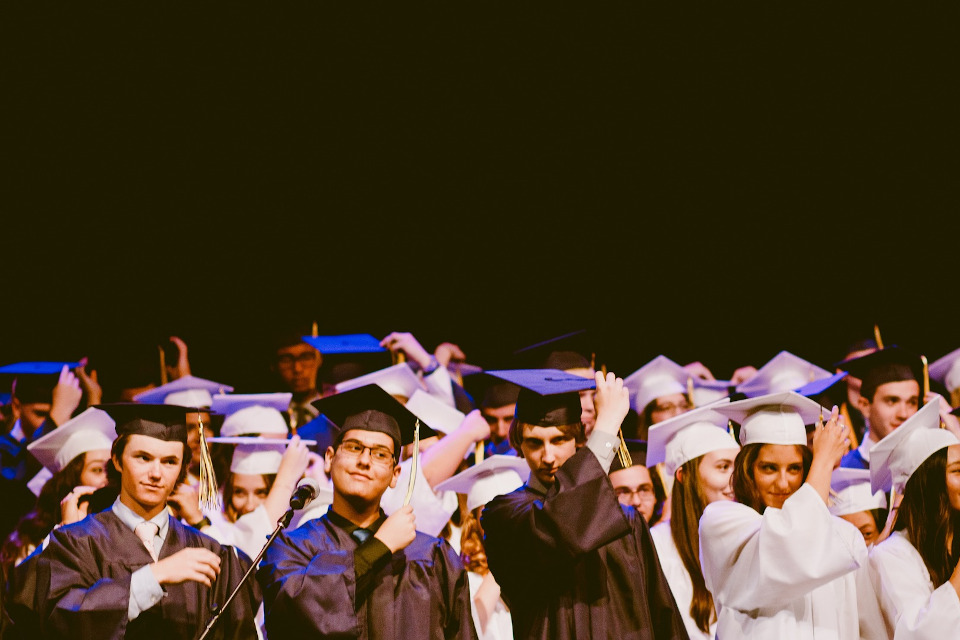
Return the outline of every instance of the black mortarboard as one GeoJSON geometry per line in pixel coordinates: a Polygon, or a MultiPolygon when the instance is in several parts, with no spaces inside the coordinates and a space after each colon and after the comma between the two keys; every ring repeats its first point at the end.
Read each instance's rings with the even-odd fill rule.
{"type": "Polygon", "coordinates": [[[21,403],[51,403],[53,390],[59,380],[59,375],[64,365],[69,369],[73,369],[79,366],[80,362],[64,362],[43,361],[39,362],[23,362],[6,365],[0,368],[0,374],[7,374],[15,376],[14,380],[11,386],[13,396],[17,397],[21,403]]]}
{"type": "Polygon", "coordinates": [[[115,422],[118,437],[126,435],[143,435],[166,441],[187,443],[186,413],[196,411],[196,409],[175,405],[131,403],[98,404],[96,407],[108,413],[115,422]]]}
{"type": "Polygon", "coordinates": [[[476,407],[483,409],[493,409],[515,404],[518,398],[520,387],[515,384],[484,372],[480,372],[464,377],[464,388],[469,394],[476,407]]]}
{"type": "MultiPolygon", "coordinates": [[[[388,435],[394,440],[395,452],[399,457],[400,447],[413,442],[415,428],[418,418],[378,385],[371,384],[342,392],[315,401],[311,404],[337,426],[333,443],[337,443],[345,432],[352,429],[380,432],[388,435]]],[[[421,421],[419,438],[423,439],[437,435],[433,429],[421,421]]]]}
{"type": "Polygon", "coordinates": [[[520,369],[512,370],[489,371],[489,374],[520,386],[515,415],[517,421],[536,426],[559,426],[580,423],[582,410],[579,395],[580,391],[595,388],[595,379],[586,378],[554,369],[520,369]]]}
{"type": "Polygon", "coordinates": [[[591,369],[595,367],[595,349],[586,330],[582,329],[545,340],[514,351],[514,356],[517,367],[532,368],[544,368],[568,371],[572,369],[591,369]]]}
{"type": "Polygon", "coordinates": [[[919,355],[894,345],[873,352],[864,356],[838,362],[835,366],[842,371],[846,371],[851,375],[862,380],[861,395],[871,400],[877,388],[882,384],[910,380],[916,380],[918,385],[922,384],[923,370],[923,363],[919,355]]]}
{"type": "MultiPolygon", "coordinates": [[[[633,465],[646,465],[647,441],[635,439],[623,439],[628,451],[633,465]]],[[[621,462],[621,457],[615,456],[610,468],[610,472],[621,470],[624,468],[621,462]]]]}

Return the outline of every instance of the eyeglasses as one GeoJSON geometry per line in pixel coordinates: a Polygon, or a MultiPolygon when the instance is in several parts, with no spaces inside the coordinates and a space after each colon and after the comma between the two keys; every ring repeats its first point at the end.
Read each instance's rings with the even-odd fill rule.
{"type": "Polygon", "coordinates": [[[684,412],[690,410],[691,406],[688,402],[674,403],[662,403],[657,402],[652,409],[652,412],[684,412]]]}
{"type": "Polygon", "coordinates": [[[374,462],[384,465],[392,464],[394,460],[394,455],[388,448],[381,446],[367,446],[356,440],[346,440],[340,444],[341,450],[350,457],[357,457],[361,456],[364,450],[369,449],[371,458],[374,462]]]}
{"type": "Polygon", "coordinates": [[[312,365],[316,360],[316,354],[311,352],[306,352],[295,356],[288,354],[283,354],[277,357],[277,365],[282,368],[288,369],[293,367],[296,363],[305,366],[312,365]]]}
{"type": "Polygon", "coordinates": [[[648,485],[643,485],[632,490],[628,487],[616,487],[615,492],[618,498],[631,496],[635,494],[638,495],[641,500],[655,500],[656,496],[652,487],[648,485]]]}

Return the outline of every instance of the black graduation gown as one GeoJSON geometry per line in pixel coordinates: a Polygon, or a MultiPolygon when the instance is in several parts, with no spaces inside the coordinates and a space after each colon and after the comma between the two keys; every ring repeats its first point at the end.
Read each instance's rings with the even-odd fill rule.
{"type": "Polygon", "coordinates": [[[368,596],[357,602],[354,552],[359,544],[326,514],[290,532],[282,532],[268,549],[257,575],[263,589],[267,636],[272,640],[311,638],[418,639],[476,638],[470,607],[470,598],[466,572],[457,554],[447,541],[418,532],[414,541],[404,549],[392,555],[386,565],[370,576],[368,596]]]}
{"type": "MultiPolygon", "coordinates": [[[[220,574],[211,589],[195,581],[163,585],[165,596],[156,604],[128,623],[131,574],[153,561],[142,542],[110,509],[54,531],[46,548],[27,559],[15,569],[8,605],[16,627],[35,629],[45,638],[110,639],[195,639],[210,619],[213,605],[225,602],[251,563],[249,557],[233,547],[224,545],[171,517],[165,540],[158,556],[162,559],[188,547],[204,547],[221,556],[220,574]]],[[[252,576],[234,599],[208,637],[226,640],[253,640],[258,637],[254,618],[261,600],[259,588],[252,576]]]]}
{"type": "Polygon", "coordinates": [[[526,485],[509,494],[496,497],[484,507],[481,518],[489,567],[501,587],[502,597],[511,610],[515,638],[574,639],[684,639],[688,637],[669,586],[663,574],[645,519],[631,507],[620,506],[608,477],[593,453],[584,446],[559,469],[554,485],[545,496],[526,485]]]}

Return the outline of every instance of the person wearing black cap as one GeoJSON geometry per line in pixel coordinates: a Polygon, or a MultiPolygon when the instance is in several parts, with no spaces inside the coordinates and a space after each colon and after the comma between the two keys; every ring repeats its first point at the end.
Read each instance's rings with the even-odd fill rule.
{"type": "MultiPolygon", "coordinates": [[[[475,638],[466,572],[460,559],[447,541],[416,531],[413,510],[407,505],[387,517],[378,504],[386,488],[395,485],[400,474],[399,455],[401,446],[414,442],[416,417],[378,385],[366,385],[316,401],[316,409],[336,426],[333,442],[325,451],[326,471],[333,483],[333,503],[327,513],[290,532],[282,532],[268,550],[256,576],[263,587],[267,634],[271,640],[337,637],[366,638],[475,638]]],[[[429,427],[421,423],[419,437],[435,436],[429,427]]]]}
{"type": "Polygon", "coordinates": [[[645,520],[634,508],[621,505],[606,474],[619,447],[618,429],[630,406],[629,392],[613,373],[590,380],[556,370],[492,372],[521,385],[511,439],[532,469],[529,481],[517,491],[490,500],[481,516],[489,567],[501,586],[503,599],[510,606],[515,638],[549,638],[686,639],[688,635],[661,567],[645,520]],[[597,424],[585,446],[579,392],[596,383],[597,424]]]}
{"type": "MultiPolygon", "coordinates": [[[[177,483],[185,477],[189,455],[185,417],[188,408],[172,405],[118,404],[98,406],[115,419],[118,436],[111,448],[113,471],[119,471],[119,496],[110,508],[53,531],[47,544],[16,568],[11,583],[11,611],[15,624],[36,625],[40,637],[75,638],[195,638],[212,615],[215,604],[224,603],[251,563],[246,555],[178,522],[167,510],[167,500],[177,483]]],[[[261,599],[256,583],[249,580],[220,618],[211,638],[257,639],[254,617],[261,599]]]]}

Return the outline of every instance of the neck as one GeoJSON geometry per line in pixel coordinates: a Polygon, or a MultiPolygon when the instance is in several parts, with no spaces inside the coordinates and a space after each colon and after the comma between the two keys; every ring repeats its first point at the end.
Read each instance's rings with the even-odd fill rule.
{"type": "Polygon", "coordinates": [[[366,528],[373,524],[380,516],[379,500],[371,503],[362,502],[358,499],[344,496],[335,490],[332,507],[335,512],[359,527],[366,528]]]}
{"type": "Polygon", "coordinates": [[[302,404],[307,400],[312,399],[319,398],[319,395],[316,389],[310,389],[310,390],[299,392],[292,392],[292,399],[294,402],[302,404]]]}
{"type": "Polygon", "coordinates": [[[139,516],[147,520],[151,520],[167,508],[165,502],[155,506],[143,505],[134,500],[129,494],[122,492],[119,497],[121,502],[139,516]]]}

